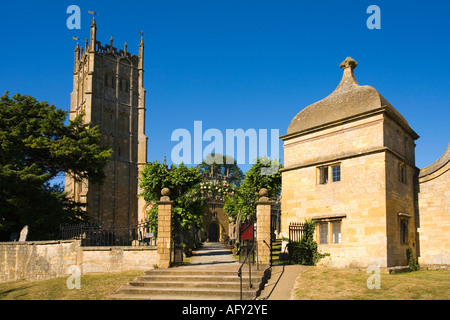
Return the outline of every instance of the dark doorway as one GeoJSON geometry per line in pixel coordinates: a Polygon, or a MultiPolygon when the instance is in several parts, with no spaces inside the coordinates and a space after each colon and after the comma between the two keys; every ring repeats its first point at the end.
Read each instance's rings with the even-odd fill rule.
{"type": "Polygon", "coordinates": [[[208,229],[208,236],[209,242],[215,242],[219,241],[219,226],[215,223],[211,223],[208,229]]]}

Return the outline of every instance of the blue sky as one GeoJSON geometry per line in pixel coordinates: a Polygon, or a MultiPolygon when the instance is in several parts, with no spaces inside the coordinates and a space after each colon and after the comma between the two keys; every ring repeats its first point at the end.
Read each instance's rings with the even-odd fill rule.
{"type": "MultiPolygon", "coordinates": [[[[339,65],[348,55],[360,63],[355,72],[359,84],[373,86],[406,118],[410,125],[421,137],[416,142],[416,165],[421,168],[431,164],[441,156],[450,142],[450,25],[448,21],[450,2],[439,0],[420,1],[302,0],[217,0],[81,1],[66,1],[10,1],[1,3],[2,17],[0,24],[0,92],[28,94],[64,109],[69,110],[75,41],[71,37],[87,38],[92,17],[87,10],[97,11],[98,40],[106,44],[113,35],[115,47],[122,48],[127,41],[129,52],[137,53],[140,36],[138,30],[145,31],[145,88],[147,92],[146,133],[148,137],[148,161],[170,159],[172,148],[178,143],[170,141],[172,132],[181,127],[193,132],[194,121],[202,121],[203,129],[216,128],[225,133],[226,129],[277,129],[284,135],[292,118],[305,107],[325,97],[335,89],[343,75],[339,65]],[[366,25],[368,6],[375,4],[381,8],[381,30],[369,30],[366,25]],[[81,30],[69,30],[66,25],[68,5],[81,7],[81,30]]],[[[282,141],[279,156],[283,159],[282,141]]]]}

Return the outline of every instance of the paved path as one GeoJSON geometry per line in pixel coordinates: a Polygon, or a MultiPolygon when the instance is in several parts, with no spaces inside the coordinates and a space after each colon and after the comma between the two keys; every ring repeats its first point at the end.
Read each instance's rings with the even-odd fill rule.
{"type": "Polygon", "coordinates": [[[291,300],[291,295],[297,279],[298,275],[310,267],[298,265],[282,265],[280,266],[273,266],[270,279],[258,298],[258,300],[291,300]]]}
{"type": "Polygon", "coordinates": [[[185,267],[208,268],[217,268],[222,269],[227,268],[234,269],[238,269],[240,265],[238,261],[233,256],[231,249],[226,248],[226,246],[219,242],[205,242],[199,250],[193,252],[193,255],[190,259],[190,263],[185,267]]]}

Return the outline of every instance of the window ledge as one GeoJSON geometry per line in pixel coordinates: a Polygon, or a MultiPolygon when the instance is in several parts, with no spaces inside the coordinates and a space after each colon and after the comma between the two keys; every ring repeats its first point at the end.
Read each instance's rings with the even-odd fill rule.
{"type": "Polygon", "coordinates": [[[312,217],[312,220],[318,220],[335,219],[339,219],[346,218],[346,214],[342,214],[342,213],[340,214],[331,214],[315,216],[312,217]]]}

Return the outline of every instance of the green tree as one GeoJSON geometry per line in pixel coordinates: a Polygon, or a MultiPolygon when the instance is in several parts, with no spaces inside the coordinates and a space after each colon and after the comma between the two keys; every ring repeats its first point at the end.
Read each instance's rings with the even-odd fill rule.
{"type": "Polygon", "coordinates": [[[252,166],[246,174],[241,186],[237,189],[234,197],[228,197],[225,202],[224,209],[227,213],[235,219],[240,214],[242,221],[256,214],[256,208],[255,204],[259,197],[259,192],[262,188],[266,188],[268,190],[270,198],[275,198],[279,196],[281,192],[281,172],[279,171],[282,167],[278,160],[272,160],[265,157],[258,157],[254,162],[252,166]],[[267,169],[268,167],[277,168],[273,174],[265,174],[264,169],[267,169]]]}
{"type": "MultiPolygon", "coordinates": [[[[175,202],[173,209],[172,224],[177,233],[189,231],[193,226],[201,228],[203,220],[205,201],[201,195],[200,190],[200,184],[202,181],[202,176],[195,167],[188,167],[182,163],[177,167],[173,165],[169,169],[163,164],[155,161],[146,164],[142,172],[141,181],[140,185],[143,190],[141,196],[148,202],[154,202],[159,201],[161,194],[161,190],[166,187],[171,190],[170,199],[175,202]]],[[[153,230],[156,230],[157,220],[157,205],[154,205],[149,212],[149,217],[153,224],[153,230]]]]}
{"type": "Polygon", "coordinates": [[[0,229],[3,239],[8,238],[11,232],[18,232],[25,224],[30,227],[29,239],[52,239],[58,236],[60,224],[76,222],[86,218],[80,205],[70,200],[60,187],[50,184],[53,179],[66,173],[81,179],[87,179],[100,184],[104,178],[103,169],[113,151],[100,146],[101,137],[98,127],[93,127],[89,124],[84,124],[80,115],[66,125],[65,121],[68,113],[45,102],[39,102],[31,96],[17,94],[10,98],[7,91],[0,99],[0,229]]]}
{"type": "Polygon", "coordinates": [[[232,184],[239,187],[245,175],[244,174],[237,164],[236,160],[235,160],[230,156],[219,154],[212,153],[212,154],[207,155],[206,159],[202,162],[199,166],[201,172],[207,174],[211,172],[211,169],[213,169],[214,173],[218,175],[226,176],[228,172],[229,177],[228,181],[232,184]]]}

